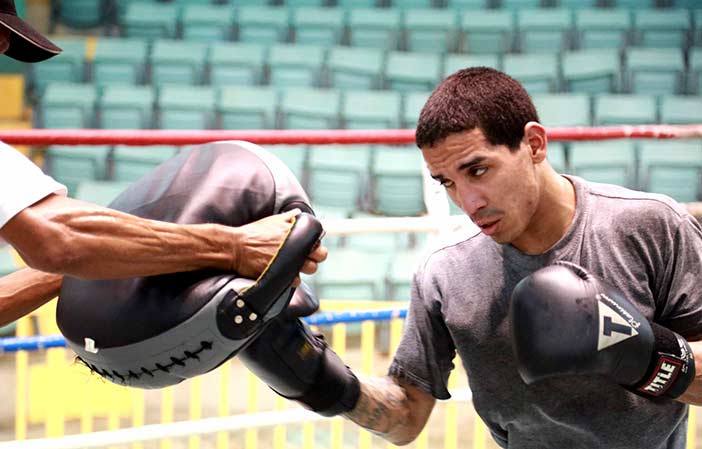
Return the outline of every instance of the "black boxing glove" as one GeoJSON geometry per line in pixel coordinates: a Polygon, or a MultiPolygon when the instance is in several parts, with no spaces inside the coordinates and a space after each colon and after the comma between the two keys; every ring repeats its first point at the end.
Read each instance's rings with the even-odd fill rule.
{"type": "Polygon", "coordinates": [[[664,327],[649,321],[615,288],[577,265],[566,262],[559,262],[535,272],[518,283],[512,294],[510,308],[510,322],[513,346],[521,377],[529,384],[549,376],[603,374],[633,392],[645,396],[666,396],[674,399],[684,393],[693,380],[695,372],[694,356],[688,343],[683,337],[664,327]]]}
{"type": "Polygon", "coordinates": [[[245,366],[280,396],[299,402],[308,408],[324,416],[333,416],[352,410],[360,395],[360,383],[354,374],[328,345],[321,334],[314,334],[308,326],[297,317],[315,312],[319,304],[313,293],[302,283],[301,287],[297,289],[287,310],[267,327],[265,331],[237,356],[245,366]]]}

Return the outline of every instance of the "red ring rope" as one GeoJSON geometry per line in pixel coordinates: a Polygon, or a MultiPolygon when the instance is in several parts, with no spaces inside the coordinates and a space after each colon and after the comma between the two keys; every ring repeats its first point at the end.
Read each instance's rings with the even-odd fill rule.
{"type": "MultiPolygon", "coordinates": [[[[133,130],[81,129],[31,129],[29,130],[0,130],[0,140],[8,144],[27,145],[115,145],[122,144],[138,146],[151,145],[187,145],[226,140],[242,140],[261,144],[414,144],[414,129],[378,130],[133,130]]],[[[628,138],[702,138],[702,124],[695,125],[651,125],[629,126],[548,128],[547,132],[548,138],[553,141],[598,140],[628,138]]]]}

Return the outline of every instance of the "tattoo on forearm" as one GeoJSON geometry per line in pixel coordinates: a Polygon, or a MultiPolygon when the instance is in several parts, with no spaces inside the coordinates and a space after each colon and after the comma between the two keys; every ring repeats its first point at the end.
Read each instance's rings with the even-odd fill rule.
{"type": "Polygon", "coordinates": [[[355,408],[347,414],[348,418],[376,435],[387,437],[404,434],[406,428],[410,423],[409,414],[410,410],[408,398],[404,389],[389,378],[374,378],[362,381],[361,396],[355,408]]]}

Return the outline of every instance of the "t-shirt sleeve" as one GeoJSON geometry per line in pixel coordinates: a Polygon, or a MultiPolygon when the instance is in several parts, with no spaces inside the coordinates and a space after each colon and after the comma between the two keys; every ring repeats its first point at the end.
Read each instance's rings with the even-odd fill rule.
{"type": "Polygon", "coordinates": [[[389,376],[400,378],[420,388],[438,399],[449,399],[450,395],[447,388],[449,374],[454,366],[452,361],[455,356],[455,346],[450,336],[441,312],[440,292],[432,282],[426,280],[421,268],[415,275],[412,286],[409,311],[406,320],[402,338],[389,369],[389,376]]]}
{"type": "Polygon", "coordinates": [[[670,250],[666,262],[658,297],[664,299],[661,312],[656,321],[680,334],[689,340],[702,340],[702,228],[697,220],[689,215],[684,215],[672,238],[670,250]]]}
{"type": "Polygon", "coordinates": [[[66,195],[66,187],[43,173],[40,168],[12,147],[0,142],[0,229],[20,211],[53,193],[66,195]]]}

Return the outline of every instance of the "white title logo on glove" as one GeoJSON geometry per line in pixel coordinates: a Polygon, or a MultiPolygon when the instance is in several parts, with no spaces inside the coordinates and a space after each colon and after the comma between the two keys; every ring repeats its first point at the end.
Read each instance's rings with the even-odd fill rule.
{"type": "Polygon", "coordinates": [[[617,312],[609,305],[605,303],[604,299],[611,301],[603,295],[598,295],[600,300],[598,301],[599,319],[599,328],[598,345],[597,350],[599,351],[625,340],[638,335],[638,332],[632,323],[628,322],[617,312]]]}

